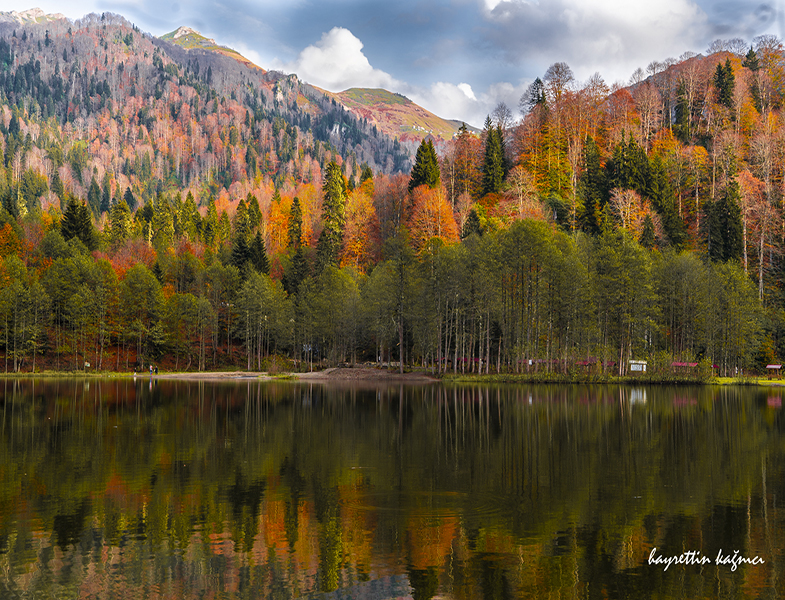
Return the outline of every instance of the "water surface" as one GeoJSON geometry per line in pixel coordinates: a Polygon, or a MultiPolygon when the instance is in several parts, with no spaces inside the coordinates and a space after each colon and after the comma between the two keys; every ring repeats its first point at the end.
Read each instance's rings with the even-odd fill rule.
{"type": "Polygon", "coordinates": [[[291,383],[154,381],[134,380],[0,380],[0,598],[363,598],[771,598],[784,594],[785,532],[781,507],[785,446],[779,389],[580,386],[404,386],[360,387],[291,383]],[[716,564],[718,555],[734,557],[734,551],[758,564],[716,564]],[[653,558],[693,557],[695,564],[650,564],[653,558]]]}

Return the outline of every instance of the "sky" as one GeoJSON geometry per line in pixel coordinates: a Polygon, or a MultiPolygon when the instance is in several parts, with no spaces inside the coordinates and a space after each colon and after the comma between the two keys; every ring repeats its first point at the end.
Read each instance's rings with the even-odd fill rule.
{"type": "Polygon", "coordinates": [[[291,0],[33,0],[29,5],[0,0],[0,11],[22,10],[38,7],[49,13],[61,13],[73,21],[89,13],[112,12],[123,16],[146,32],[159,36],[186,25],[225,46],[236,49],[261,67],[297,74],[301,80],[335,92],[354,87],[381,87],[404,95],[442,118],[462,120],[479,128],[500,101],[505,103],[517,117],[519,100],[535,77],[542,77],[551,63],[564,62],[572,69],[578,86],[597,72],[609,85],[628,82],[635,69],[689,52],[704,53],[714,39],[742,38],[750,42],[759,34],[785,35],[785,0],[291,0]]]}

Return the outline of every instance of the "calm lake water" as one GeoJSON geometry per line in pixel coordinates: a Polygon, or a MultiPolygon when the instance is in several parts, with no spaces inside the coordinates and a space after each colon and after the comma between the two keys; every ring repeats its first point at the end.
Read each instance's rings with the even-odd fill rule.
{"type": "Polygon", "coordinates": [[[141,380],[2,380],[0,393],[0,598],[191,599],[277,598],[374,599],[401,598],[771,598],[785,595],[784,424],[780,389],[581,386],[493,386],[354,387],[295,383],[149,381],[141,380]],[[734,555],[757,563],[733,567],[734,555]],[[692,563],[666,565],[673,557],[692,563]]]}

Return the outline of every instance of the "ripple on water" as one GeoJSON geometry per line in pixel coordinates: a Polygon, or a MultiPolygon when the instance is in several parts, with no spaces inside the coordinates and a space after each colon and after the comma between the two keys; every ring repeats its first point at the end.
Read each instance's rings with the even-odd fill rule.
{"type": "Polygon", "coordinates": [[[496,495],[485,493],[472,493],[452,491],[383,490],[365,490],[357,494],[342,498],[342,507],[347,510],[368,511],[383,513],[399,513],[418,518],[452,515],[475,519],[504,517],[508,510],[496,495]]]}

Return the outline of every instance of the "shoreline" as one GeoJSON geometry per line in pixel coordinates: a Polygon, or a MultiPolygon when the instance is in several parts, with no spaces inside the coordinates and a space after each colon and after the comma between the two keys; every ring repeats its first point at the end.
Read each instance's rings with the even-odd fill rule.
{"type": "Polygon", "coordinates": [[[343,368],[336,367],[317,371],[300,373],[288,372],[273,374],[257,371],[222,371],[160,372],[152,375],[148,372],[132,373],[105,371],[101,372],[89,371],[56,371],[5,373],[0,373],[0,378],[10,379],[29,378],[105,378],[147,380],[217,381],[270,381],[309,382],[338,382],[342,383],[361,382],[365,383],[386,382],[415,383],[419,384],[440,382],[439,378],[424,373],[410,372],[401,374],[396,371],[364,367],[354,368],[343,368]]]}
{"type": "Polygon", "coordinates": [[[151,376],[148,372],[132,373],[105,371],[55,371],[7,373],[0,373],[0,378],[10,379],[27,378],[99,378],[172,380],[193,381],[271,381],[353,383],[401,383],[424,384],[430,383],[491,384],[539,384],[584,385],[708,385],[726,386],[730,385],[772,387],[785,387],[785,379],[769,379],[765,376],[755,377],[714,377],[708,380],[694,378],[619,376],[596,376],[575,378],[553,373],[525,374],[445,374],[440,377],[422,372],[408,372],[402,373],[369,367],[346,368],[342,367],[333,367],[324,370],[300,373],[286,372],[275,374],[257,371],[217,371],[161,372],[151,376]]]}

